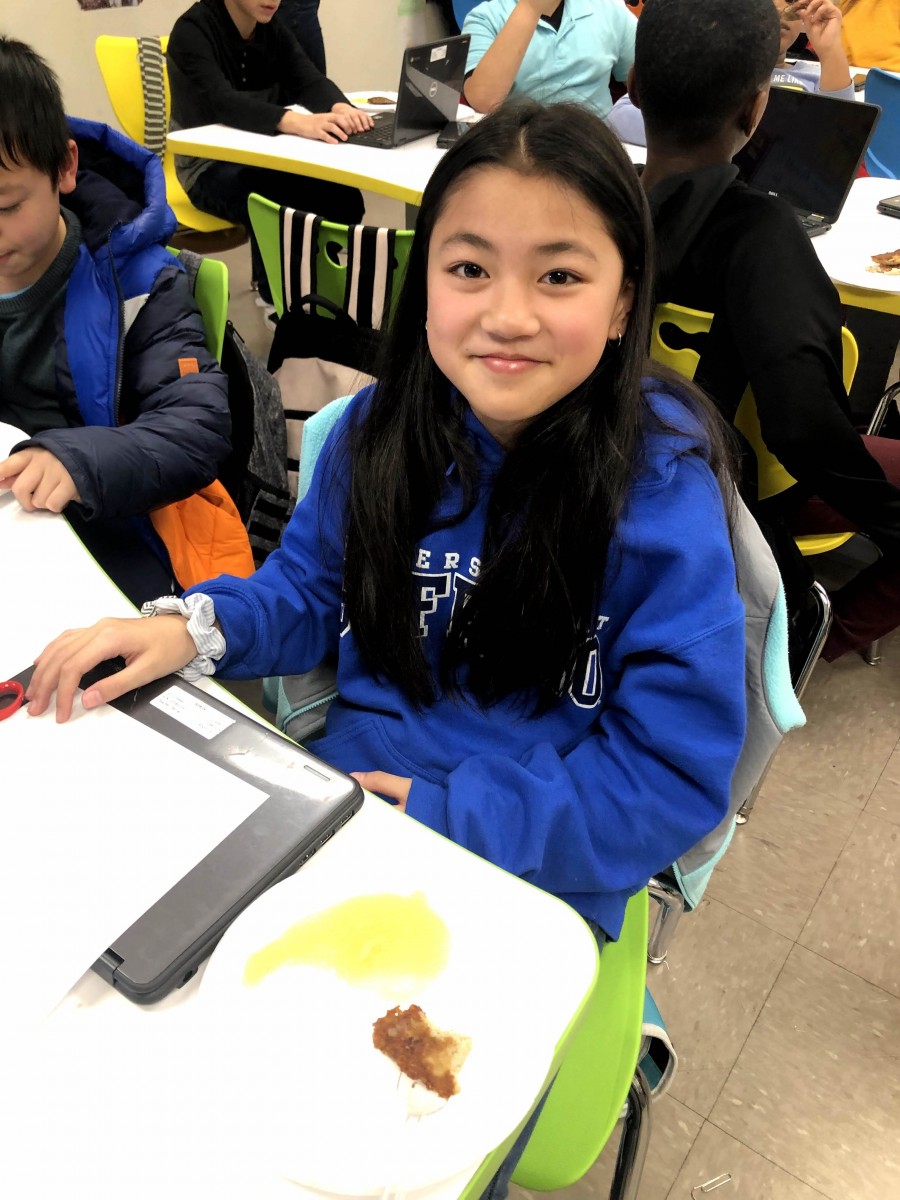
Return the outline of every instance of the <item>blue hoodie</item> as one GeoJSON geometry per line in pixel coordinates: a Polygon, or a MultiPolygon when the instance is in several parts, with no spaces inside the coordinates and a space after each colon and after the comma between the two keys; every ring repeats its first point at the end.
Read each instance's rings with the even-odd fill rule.
{"type": "MultiPolygon", "coordinates": [[[[347,499],[346,436],[367,395],[361,392],[335,427],[318,460],[310,489],[295,511],[279,549],[248,582],[223,576],[196,589],[211,596],[228,646],[217,674],[241,678],[305,672],[329,654],[337,655],[339,699],[330,708],[325,737],[315,744],[316,754],[344,770],[381,770],[413,778],[406,813],[507,870],[560,897],[617,938],[627,899],[717,825],[727,810],[730,779],[744,736],[744,620],[720,489],[705,459],[704,433],[679,400],[658,390],[649,397],[656,414],[673,429],[646,434],[644,464],[620,519],[617,570],[604,592],[595,636],[586,648],[572,689],[551,711],[536,718],[510,700],[485,710],[441,695],[421,713],[393,683],[375,680],[362,662],[351,628],[341,620],[343,540],[347,499]]],[[[484,491],[469,517],[422,538],[413,568],[420,590],[422,636],[429,661],[435,664],[454,608],[477,583],[490,482],[503,459],[503,449],[469,412],[466,424],[486,466],[484,491]]],[[[458,510],[459,481],[452,464],[435,517],[458,510]]]]}

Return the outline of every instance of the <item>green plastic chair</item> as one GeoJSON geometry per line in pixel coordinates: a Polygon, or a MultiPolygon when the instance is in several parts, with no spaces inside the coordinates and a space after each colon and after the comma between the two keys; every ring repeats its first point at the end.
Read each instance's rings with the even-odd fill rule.
{"type": "Polygon", "coordinates": [[[217,259],[204,258],[199,268],[195,283],[194,294],[204,325],[207,348],[220,364],[227,320],[228,300],[228,271],[226,265],[217,259]]]}
{"type": "MultiPolygon", "coordinates": [[[[251,225],[259,247],[271,289],[273,302],[278,318],[282,316],[285,308],[281,258],[281,227],[280,206],[252,192],[248,199],[248,211],[251,225]]],[[[343,264],[335,261],[328,249],[336,245],[347,250],[351,227],[323,220],[321,228],[323,235],[317,248],[316,266],[317,292],[343,310],[345,305],[347,270],[343,264]]],[[[391,300],[391,312],[397,299],[408,259],[414,230],[396,230],[394,252],[395,262],[391,300]]]]}
{"type": "Polygon", "coordinates": [[[646,888],[629,900],[620,939],[605,946],[600,957],[598,981],[581,1025],[576,1032],[513,1179],[527,1190],[549,1191],[570,1187],[591,1168],[613,1133],[625,1103],[628,1108],[616,1172],[610,1195],[615,1200],[636,1195],[650,1131],[649,1090],[638,1068],[646,981],[648,918],[648,897],[646,888]]]}
{"type": "MultiPolygon", "coordinates": [[[[569,1187],[587,1173],[602,1152],[627,1106],[610,1200],[635,1200],[639,1188],[651,1127],[649,1087],[638,1065],[641,1046],[646,976],[648,924],[648,896],[646,888],[629,900],[620,939],[602,949],[596,986],[587,1003],[581,1023],[572,1036],[533,1133],[512,1177],[514,1182],[527,1190],[552,1191],[569,1187]]],[[[460,1200],[478,1200],[518,1135],[518,1130],[486,1160],[464,1190],[460,1200]]]]}
{"type": "MultiPolygon", "coordinates": [[[[224,263],[216,259],[203,257],[196,275],[193,294],[203,322],[206,345],[209,352],[221,364],[228,309],[228,270],[224,263]]],[[[178,258],[179,249],[169,246],[170,252],[178,258]]]]}

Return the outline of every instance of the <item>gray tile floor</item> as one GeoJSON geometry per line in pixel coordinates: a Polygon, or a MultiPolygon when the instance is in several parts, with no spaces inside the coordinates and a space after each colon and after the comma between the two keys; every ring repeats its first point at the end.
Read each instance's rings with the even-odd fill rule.
{"type": "MultiPolygon", "coordinates": [[[[900,633],[884,640],[884,661],[874,669],[855,656],[817,667],[803,701],[809,724],[785,739],[748,824],[738,831],[698,910],[684,919],[666,965],[651,969],[650,984],[680,1054],[680,1069],[669,1094],[653,1107],[654,1128],[639,1200],[690,1200],[694,1188],[727,1172],[732,1179],[712,1194],[718,1200],[900,1200],[900,740],[900,633]]],[[[270,336],[250,291],[247,247],[223,255],[231,270],[232,316],[244,339],[264,357],[270,336]]],[[[607,1195],[616,1145],[611,1145],[585,1178],[565,1193],[567,1200],[599,1200],[607,1195]]],[[[239,686],[243,698],[254,704],[259,694],[253,684],[239,686]]],[[[513,1188],[513,1200],[528,1194],[513,1188]]]]}

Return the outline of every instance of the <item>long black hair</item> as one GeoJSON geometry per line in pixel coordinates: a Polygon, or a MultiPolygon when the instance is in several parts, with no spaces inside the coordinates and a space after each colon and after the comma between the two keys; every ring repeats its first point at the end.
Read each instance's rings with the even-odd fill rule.
{"type": "Polygon", "coordinates": [[[637,174],[620,145],[600,119],[575,106],[504,105],[478,124],[442,158],[425,189],[404,283],[389,331],[385,358],[372,401],[350,438],[351,474],[344,580],[346,614],[365,662],[374,675],[393,681],[420,707],[432,703],[439,685],[484,707],[515,695],[538,713],[553,705],[570,685],[578,653],[594,634],[602,583],[623,502],[640,465],[641,431],[654,419],[642,395],[641,378],[646,362],[653,289],[651,220],[637,174]],[[526,176],[549,178],[581,195],[602,217],[634,289],[632,310],[621,344],[608,346],[588,380],[531,421],[508,451],[492,486],[481,554],[482,569],[471,597],[454,619],[441,653],[440,680],[435,679],[421,647],[413,561],[419,540],[438,525],[433,514],[452,462],[458,470],[462,496],[459,511],[444,524],[464,519],[476,504],[480,469],[464,424],[466,404],[433,362],[427,343],[427,264],[432,231],[451,193],[472,172],[488,166],[509,168],[526,176]]]}

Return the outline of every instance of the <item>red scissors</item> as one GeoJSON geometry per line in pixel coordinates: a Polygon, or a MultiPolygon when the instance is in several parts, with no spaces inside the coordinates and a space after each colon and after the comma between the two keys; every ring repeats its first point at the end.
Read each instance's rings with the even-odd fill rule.
{"type": "Polygon", "coordinates": [[[0,682],[0,721],[4,720],[21,708],[25,701],[25,689],[22,683],[15,680],[0,682]]]}

